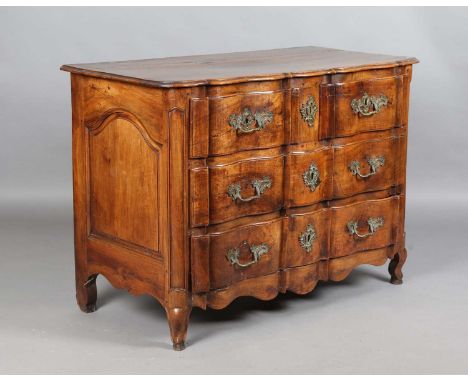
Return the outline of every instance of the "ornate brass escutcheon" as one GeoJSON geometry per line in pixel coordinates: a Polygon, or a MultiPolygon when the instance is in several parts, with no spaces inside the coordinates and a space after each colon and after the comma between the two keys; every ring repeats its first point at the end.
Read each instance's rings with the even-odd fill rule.
{"type": "Polygon", "coordinates": [[[267,189],[271,188],[272,184],[271,178],[267,176],[264,176],[263,179],[254,179],[251,184],[255,191],[255,195],[246,198],[242,197],[241,192],[241,187],[240,183],[235,183],[228,186],[227,193],[234,201],[239,200],[243,202],[248,202],[252,200],[260,198],[263,193],[267,189]]]}
{"type": "Polygon", "coordinates": [[[316,105],[315,99],[313,96],[309,96],[306,102],[307,103],[302,104],[300,108],[300,112],[303,120],[307,123],[309,127],[313,127],[315,119],[316,114],[318,110],[317,103],[316,105]]]}
{"type": "Polygon", "coordinates": [[[273,118],[273,113],[269,111],[265,111],[252,113],[252,112],[249,108],[245,108],[241,114],[231,114],[228,118],[228,122],[231,127],[239,134],[244,133],[250,133],[261,130],[265,127],[266,124],[272,122],[273,118]]]}
{"type": "Polygon", "coordinates": [[[355,114],[359,114],[363,116],[371,116],[380,112],[383,106],[387,106],[388,102],[388,98],[384,95],[376,96],[370,96],[366,92],[361,98],[353,99],[351,102],[351,108],[355,114]]]}
{"type": "Polygon", "coordinates": [[[312,224],[308,224],[306,229],[299,237],[299,241],[302,248],[308,253],[310,253],[312,249],[313,242],[316,240],[317,236],[314,228],[312,224]]]}
{"type": "Polygon", "coordinates": [[[320,174],[317,165],[314,163],[312,163],[307,171],[303,173],[303,180],[305,184],[311,191],[315,191],[315,190],[318,186],[320,183],[320,174]]]}
{"type": "Polygon", "coordinates": [[[268,245],[264,243],[257,245],[249,245],[247,241],[243,241],[238,247],[228,249],[226,256],[227,260],[229,261],[231,265],[237,265],[238,267],[245,268],[250,266],[260,261],[260,259],[263,255],[267,254],[270,249],[268,245]],[[244,245],[248,247],[252,257],[252,260],[246,263],[240,263],[239,258],[241,254],[241,249],[244,245]]]}
{"type": "Polygon", "coordinates": [[[374,235],[378,228],[382,227],[384,224],[384,218],[382,217],[372,217],[367,220],[367,223],[369,227],[369,232],[368,232],[364,234],[360,234],[358,231],[358,222],[356,221],[351,221],[347,223],[347,227],[350,234],[356,237],[363,238],[365,238],[374,235]]]}
{"type": "Polygon", "coordinates": [[[356,175],[361,178],[367,178],[371,176],[376,174],[378,169],[383,166],[384,166],[385,162],[385,158],[382,156],[378,156],[376,157],[371,157],[367,159],[367,161],[369,165],[371,170],[370,172],[366,174],[362,174],[360,171],[360,165],[359,161],[353,161],[349,164],[349,168],[353,175],[356,175]]]}

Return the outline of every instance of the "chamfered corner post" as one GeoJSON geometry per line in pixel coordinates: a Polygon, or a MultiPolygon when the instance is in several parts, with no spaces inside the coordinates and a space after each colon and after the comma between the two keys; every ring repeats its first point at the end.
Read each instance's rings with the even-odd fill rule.
{"type": "Polygon", "coordinates": [[[189,222],[188,203],[188,168],[187,123],[188,114],[187,105],[188,101],[186,91],[169,88],[166,92],[167,106],[167,119],[169,135],[169,143],[170,149],[168,170],[171,181],[171,190],[168,207],[171,212],[169,228],[171,240],[169,247],[169,257],[167,273],[168,277],[167,292],[165,308],[174,350],[180,351],[185,349],[189,319],[192,310],[191,297],[188,286],[189,274],[189,254],[188,231],[189,222]]]}
{"type": "Polygon", "coordinates": [[[74,225],[75,265],[76,299],[81,310],[87,313],[94,312],[96,309],[97,291],[96,286],[96,279],[97,275],[89,274],[88,270],[87,249],[86,245],[87,237],[87,202],[86,157],[86,128],[84,125],[83,109],[84,101],[83,96],[82,81],[79,76],[72,74],[71,77],[72,101],[72,148],[73,170],[73,191],[74,225]]]}

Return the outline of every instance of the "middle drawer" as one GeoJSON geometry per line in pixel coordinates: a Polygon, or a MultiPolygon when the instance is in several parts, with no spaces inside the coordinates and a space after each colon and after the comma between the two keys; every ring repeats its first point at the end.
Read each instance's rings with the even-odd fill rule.
{"type": "Polygon", "coordinates": [[[208,166],[209,176],[208,186],[209,200],[209,223],[214,224],[232,220],[242,216],[256,215],[278,210],[283,206],[283,192],[284,156],[279,148],[263,151],[252,157],[241,154],[222,159],[214,158],[208,166]]]}
{"type": "Polygon", "coordinates": [[[222,223],[244,216],[256,215],[276,211],[284,207],[301,207],[328,200],[345,198],[365,192],[384,190],[401,184],[404,170],[403,166],[405,154],[405,136],[386,135],[388,136],[345,143],[338,141],[328,146],[311,146],[303,145],[291,146],[286,149],[276,148],[234,154],[227,156],[192,161],[190,173],[190,194],[191,227],[222,223]]]}

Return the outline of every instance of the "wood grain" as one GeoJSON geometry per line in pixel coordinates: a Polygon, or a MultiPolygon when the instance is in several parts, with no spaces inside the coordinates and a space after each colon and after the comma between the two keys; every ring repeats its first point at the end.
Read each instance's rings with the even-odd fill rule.
{"type": "Polygon", "coordinates": [[[397,232],[395,228],[398,224],[398,215],[400,198],[397,195],[389,198],[378,200],[363,201],[341,207],[332,207],[331,211],[332,227],[330,240],[332,244],[330,251],[330,257],[339,257],[349,255],[355,252],[386,247],[397,242],[397,232]],[[369,234],[370,230],[368,223],[368,218],[383,218],[383,225],[376,230],[373,234],[369,234]],[[370,235],[364,238],[349,233],[348,223],[352,221],[358,222],[358,233],[362,235],[370,235]]]}
{"type": "Polygon", "coordinates": [[[388,258],[391,283],[402,284],[402,268],[407,257],[404,233],[409,89],[414,59],[343,51],[316,47],[304,47],[279,50],[95,64],[65,65],[62,69],[72,72],[72,111],[75,267],[77,305],[85,312],[94,312],[97,301],[96,277],[103,274],[115,288],[123,288],[134,294],[148,294],[165,306],[174,349],[181,350],[185,347],[191,307],[222,309],[238,297],[247,296],[268,300],[288,291],[300,294],[309,293],[321,281],[341,281],[361,264],[382,265],[388,258]],[[354,112],[351,103],[365,96],[386,96],[388,101],[379,111],[367,116],[354,112]],[[255,120],[252,133],[233,128],[233,116],[246,111],[268,115],[268,121],[262,126],[255,120]],[[361,177],[350,172],[350,162],[357,161],[364,176],[372,170],[369,158],[384,157],[384,162],[371,176],[361,177]],[[257,195],[252,180],[271,179],[271,185],[257,195]],[[302,110],[308,102],[316,107],[315,118],[307,120],[302,110]],[[228,187],[238,183],[243,201],[228,194],[228,187]],[[371,232],[368,218],[382,217],[381,225],[371,232]],[[256,260],[254,245],[265,245],[268,249],[256,260]],[[356,221],[359,236],[348,227],[350,221],[356,221]],[[235,261],[227,255],[239,248],[239,256],[235,261]],[[311,182],[312,167],[318,169],[318,178],[311,182]]]}
{"type": "Polygon", "coordinates": [[[344,136],[353,135],[365,131],[383,130],[401,126],[402,91],[403,77],[401,76],[388,78],[381,78],[335,85],[335,136],[344,136]],[[389,103],[385,106],[382,106],[381,110],[375,114],[367,116],[354,112],[350,104],[354,100],[359,100],[365,95],[378,97],[382,95],[387,97],[389,103]]]}
{"type": "Polygon", "coordinates": [[[331,199],[333,191],[333,147],[327,146],[323,146],[311,151],[297,147],[289,146],[291,151],[286,158],[286,188],[284,205],[288,207],[293,207],[313,204],[320,201],[331,199]],[[304,174],[311,171],[311,166],[315,166],[319,174],[318,184],[313,187],[308,186],[304,179],[304,174]]]}
{"type": "Polygon", "coordinates": [[[301,207],[324,201],[330,201],[336,198],[344,198],[359,194],[397,187],[401,188],[405,180],[401,174],[405,172],[404,166],[399,158],[406,156],[406,130],[394,129],[384,132],[371,132],[351,138],[336,138],[325,142],[290,145],[284,149],[280,148],[242,152],[221,157],[212,157],[207,160],[190,160],[190,203],[191,226],[195,227],[221,223],[241,217],[267,213],[284,208],[301,207]],[[273,182],[272,187],[264,192],[260,198],[246,202],[232,200],[227,193],[228,185],[239,183],[241,187],[241,195],[246,198],[256,195],[251,183],[255,179],[261,179],[267,175],[273,182]],[[364,179],[350,172],[350,162],[359,161],[362,174],[366,175],[371,171],[368,159],[380,156],[384,158],[385,164],[377,169],[377,173],[364,179]],[[319,173],[319,180],[316,187],[309,187],[304,180],[304,174],[310,171],[311,166],[315,166],[319,173]]]}
{"type": "Polygon", "coordinates": [[[210,223],[214,224],[234,219],[243,216],[265,213],[280,209],[283,203],[283,191],[284,157],[279,150],[272,150],[259,157],[253,158],[249,156],[242,158],[235,156],[213,162],[208,165],[209,175],[209,208],[210,223]],[[228,186],[235,184],[240,184],[241,196],[246,199],[257,195],[252,183],[255,180],[263,180],[266,176],[271,180],[271,187],[267,188],[258,198],[250,201],[234,200],[228,194],[228,186]]]}
{"type": "Polygon", "coordinates": [[[367,264],[377,266],[383,265],[392,252],[394,247],[387,247],[363,252],[359,252],[349,256],[331,259],[328,267],[329,275],[329,279],[333,281],[341,281],[348,277],[354,268],[363,264],[367,264]]]}
{"type": "Polygon", "coordinates": [[[400,184],[402,180],[400,176],[401,168],[399,164],[402,153],[400,142],[406,139],[404,136],[390,136],[384,139],[365,140],[334,147],[333,190],[334,197],[339,198],[350,196],[360,193],[384,189],[400,184]],[[360,171],[364,177],[373,172],[369,163],[369,159],[380,157],[384,159],[384,164],[376,170],[376,173],[365,178],[353,174],[350,169],[351,162],[356,161],[359,163],[360,171]]]}
{"type": "Polygon", "coordinates": [[[275,273],[269,275],[257,277],[258,278],[247,279],[234,284],[228,288],[211,291],[207,296],[207,306],[214,309],[223,309],[235,299],[244,296],[251,296],[261,300],[270,300],[274,298],[278,295],[279,273],[275,273]]]}
{"type": "Polygon", "coordinates": [[[297,213],[291,212],[287,220],[287,236],[285,244],[284,262],[281,268],[295,267],[305,265],[319,261],[328,257],[329,250],[330,230],[330,213],[328,209],[320,209],[310,213],[297,213]],[[300,243],[300,236],[306,231],[309,224],[311,225],[315,233],[316,238],[313,240],[311,249],[308,252],[300,243]]]}
{"type": "Polygon", "coordinates": [[[148,249],[155,253],[159,253],[160,227],[159,194],[161,193],[160,174],[162,170],[160,157],[161,146],[145,137],[135,126],[126,119],[117,118],[90,132],[89,141],[90,212],[90,229],[92,234],[108,236],[148,249]]]}
{"type": "MultiPolygon", "coordinates": [[[[266,148],[283,145],[285,138],[284,123],[284,102],[285,95],[283,90],[277,90],[268,92],[236,94],[228,96],[218,97],[213,97],[209,99],[209,108],[210,112],[208,121],[209,129],[210,155],[222,155],[244,150],[266,148]],[[267,122],[261,130],[255,130],[245,134],[229,125],[229,118],[231,115],[240,116],[245,110],[249,111],[253,116],[257,113],[272,113],[271,122],[267,122]]],[[[250,129],[259,129],[258,124],[254,123],[250,129]]]]}
{"type": "Polygon", "coordinates": [[[246,225],[223,232],[212,233],[208,236],[192,237],[193,256],[199,263],[201,258],[208,256],[209,265],[195,267],[194,271],[201,271],[192,273],[193,282],[197,285],[206,285],[208,276],[210,289],[222,288],[242,280],[276,272],[279,267],[279,258],[281,250],[281,232],[282,222],[280,218],[258,224],[246,225]],[[259,245],[266,244],[269,248],[267,253],[262,256],[257,263],[244,268],[230,263],[227,257],[228,250],[238,248],[240,252],[239,262],[243,265],[252,261],[252,255],[249,249],[253,245],[259,245]],[[209,275],[203,270],[209,268],[209,275]]]}
{"type": "Polygon", "coordinates": [[[290,268],[283,270],[280,274],[281,279],[280,288],[281,292],[291,291],[297,294],[305,294],[311,292],[317,285],[318,281],[328,279],[328,263],[325,261],[320,261],[304,266],[290,268]]]}
{"type": "Polygon", "coordinates": [[[307,77],[324,74],[343,73],[368,69],[389,68],[408,65],[418,62],[415,58],[364,53],[309,46],[284,49],[192,56],[113,62],[63,65],[61,69],[67,71],[101,78],[118,80],[147,86],[162,87],[186,87],[206,85],[220,85],[252,81],[261,81],[297,77],[307,77]]]}

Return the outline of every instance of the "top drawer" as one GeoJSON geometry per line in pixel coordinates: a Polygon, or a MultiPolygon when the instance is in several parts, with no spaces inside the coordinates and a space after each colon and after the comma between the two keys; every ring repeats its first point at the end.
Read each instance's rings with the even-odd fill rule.
{"type": "Polygon", "coordinates": [[[403,76],[394,76],[396,77],[379,78],[353,82],[335,84],[335,137],[355,135],[362,132],[384,130],[402,126],[403,96],[403,76]]]}
{"type": "Polygon", "coordinates": [[[197,157],[196,152],[208,151],[209,155],[223,155],[246,150],[268,148],[282,145],[284,141],[284,133],[285,117],[288,113],[283,109],[289,106],[286,95],[290,91],[280,90],[271,90],[273,91],[255,92],[196,99],[191,99],[192,149],[192,156],[197,157]],[[208,142],[200,142],[205,134],[208,129],[208,142]],[[201,129],[206,130],[199,136],[195,136],[201,129]],[[200,149],[199,144],[209,145],[200,149]]]}
{"type": "Polygon", "coordinates": [[[408,83],[404,74],[400,75],[382,74],[382,77],[352,79],[334,83],[335,79],[326,78],[322,76],[307,78],[301,80],[295,79],[289,85],[291,89],[283,89],[281,83],[258,83],[258,85],[233,89],[214,89],[206,97],[190,99],[190,158],[197,158],[232,154],[241,151],[270,148],[292,143],[298,144],[354,135],[365,132],[388,130],[403,125],[406,117],[406,100],[405,93],[408,83]],[[226,94],[229,90],[236,93],[226,94]]]}

